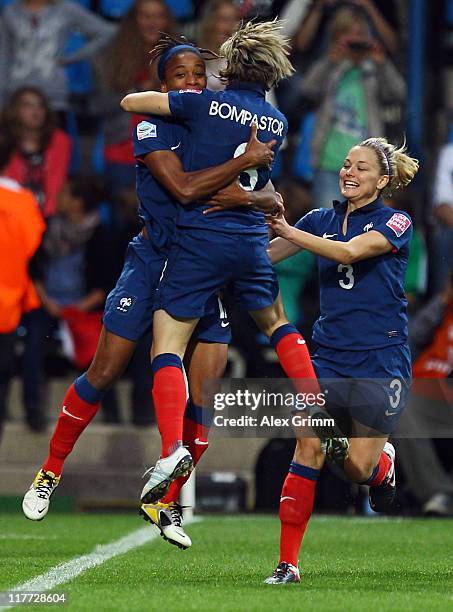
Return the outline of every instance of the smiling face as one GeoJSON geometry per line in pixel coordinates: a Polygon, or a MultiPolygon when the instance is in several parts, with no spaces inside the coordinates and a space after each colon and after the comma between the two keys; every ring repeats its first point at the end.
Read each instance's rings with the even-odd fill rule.
{"type": "Polygon", "coordinates": [[[364,205],[371,202],[377,198],[380,192],[388,182],[389,176],[381,174],[380,165],[375,151],[369,147],[360,146],[356,146],[350,149],[339,174],[339,185],[342,196],[350,202],[356,205],[364,205]]]}
{"type": "Polygon", "coordinates": [[[201,90],[206,88],[207,82],[205,61],[197,54],[189,51],[185,51],[175,55],[169,59],[165,66],[165,81],[160,85],[163,92],[187,89],[201,90]]]}

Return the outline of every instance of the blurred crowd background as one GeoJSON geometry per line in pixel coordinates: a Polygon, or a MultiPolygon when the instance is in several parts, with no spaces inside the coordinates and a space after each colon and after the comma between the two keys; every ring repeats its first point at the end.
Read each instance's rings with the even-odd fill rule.
{"type": "MultiPolygon", "coordinates": [[[[414,184],[388,203],[413,215],[415,229],[406,281],[411,321],[411,340],[417,374],[449,380],[453,365],[453,6],[452,0],[204,0],[0,0],[0,139],[6,155],[0,154],[0,211],[3,219],[14,207],[17,221],[0,229],[0,281],[12,273],[14,258],[30,258],[20,322],[13,320],[6,293],[0,299],[0,425],[13,417],[8,396],[13,377],[21,380],[23,417],[31,431],[41,432],[53,424],[58,407],[49,405],[46,390],[50,378],[69,376],[88,367],[96,345],[105,298],[119,275],[127,242],[140,229],[136,214],[135,173],[130,134],[137,119],[123,112],[118,103],[127,92],[159,88],[155,66],[150,66],[148,52],[159,39],[159,31],[184,35],[197,44],[216,52],[243,19],[285,19],[286,34],[291,40],[294,76],[268,95],[289,119],[289,135],[273,171],[273,182],[284,198],[288,219],[293,223],[313,207],[329,207],[339,195],[337,173],[349,146],[369,136],[385,136],[399,144],[406,138],[410,154],[421,160],[421,171],[414,184]],[[12,179],[32,191],[40,216],[35,218],[25,213],[20,198],[4,188],[12,179]]],[[[453,514],[453,481],[450,475],[453,459],[451,445],[430,439],[401,441],[400,456],[413,497],[423,510],[453,514]],[[410,474],[414,452],[431,474],[422,485],[420,473],[410,474]]],[[[276,266],[289,319],[308,337],[318,311],[318,289],[314,256],[304,252],[276,266]]],[[[144,338],[125,376],[132,382],[127,411],[120,405],[123,398],[113,389],[104,399],[102,415],[106,422],[144,426],[154,423],[150,398],[151,377],[148,354],[151,338],[144,338]]],[[[265,338],[258,334],[250,318],[228,306],[234,336],[228,373],[243,377],[280,376],[279,367],[265,338]]],[[[209,89],[223,87],[216,76],[222,60],[208,61],[209,89]]],[[[421,404],[443,403],[452,412],[445,399],[430,398],[421,404]]]]}

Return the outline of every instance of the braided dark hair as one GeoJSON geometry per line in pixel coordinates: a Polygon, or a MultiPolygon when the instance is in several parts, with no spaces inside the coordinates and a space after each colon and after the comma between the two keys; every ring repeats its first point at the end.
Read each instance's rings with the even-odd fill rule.
{"type": "Polygon", "coordinates": [[[218,59],[219,57],[216,53],[208,49],[198,47],[193,43],[189,41],[184,35],[176,36],[163,32],[159,32],[161,37],[154,47],[149,52],[151,59],[150,64],[159,59],[165,52],[174,47],[181,45],[187,45],[193,47],[195,51],[199,53],[204,60],[218,59]]]}

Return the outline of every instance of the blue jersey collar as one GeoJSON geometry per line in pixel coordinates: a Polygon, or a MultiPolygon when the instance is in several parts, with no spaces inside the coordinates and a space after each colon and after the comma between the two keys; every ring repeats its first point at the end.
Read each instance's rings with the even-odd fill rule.
{"type": "Polygon", "coordinates": [[[226,90],[247,90],[255,92],[265,97],[265,88],[261,84],[254,82],[233,81],[226,86],[226,90]]]}
{"type": "MultiPolygon", "coordinates": [[[[377,198],[377,199],[370,203],[353,211],[354,212],[350,214],[367,214],[385,206],[381,198],[377,198]]],[[[334,209],[337,215],[342,215],[346,213],[347,207],[347,200],[341,202],[339,201],[334,201],[333,204],[334,209]]]]}

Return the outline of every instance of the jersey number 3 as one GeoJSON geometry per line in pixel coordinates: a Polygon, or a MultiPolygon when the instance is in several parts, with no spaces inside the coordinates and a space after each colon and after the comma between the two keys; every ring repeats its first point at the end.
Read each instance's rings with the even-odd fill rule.
{"type": "Polygon", "coordinates": [[[339,286],[344,289],[349,290],[353,288],[355,280],[353,273],[353,266],[349,264],[338,264],[337,270],[340,274],[345,275],[345,278],[341,278],[339,281],[339,286]]]}

